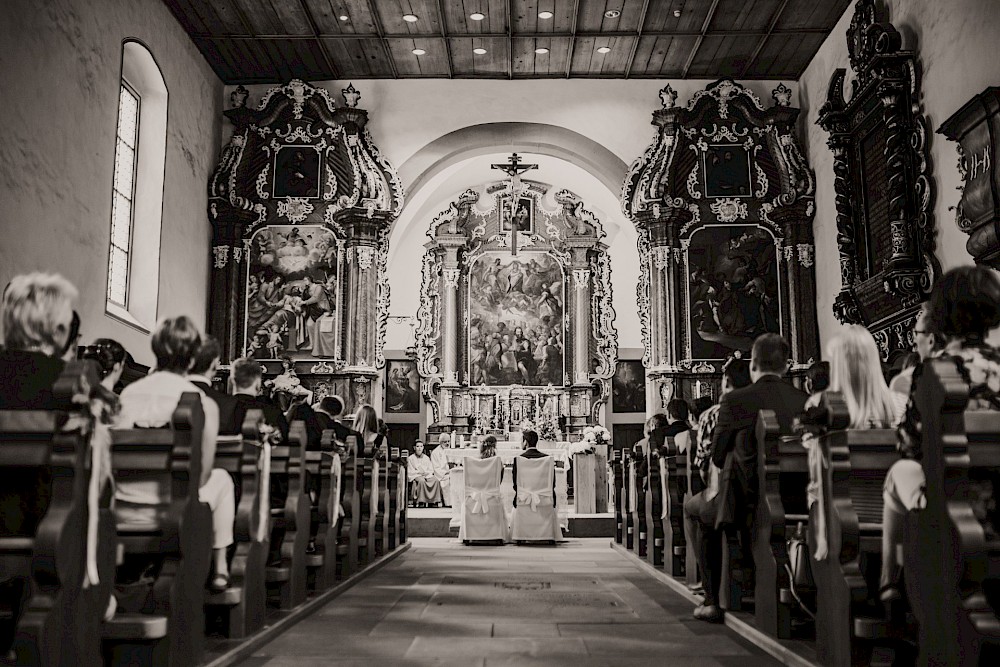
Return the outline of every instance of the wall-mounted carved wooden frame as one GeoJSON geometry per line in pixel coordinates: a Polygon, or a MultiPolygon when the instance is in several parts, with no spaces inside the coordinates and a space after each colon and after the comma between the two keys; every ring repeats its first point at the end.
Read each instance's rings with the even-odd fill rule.
{"type": "Polygon", "coordinates": [[[845,68],[836,69],[831,80],[826,103],[820,110],[818,124],[829,133],[828,146],[833,150],[838,240],[843,288],[834,302],[834,313],[841,322],[863,324],[873,332],[886,362],[911,348],[908,324],[940,271],[934,253],[934,228],[931,212],[932,191],[925,146],[926,132],[924,118],[919,111],[920,83],[914,51],[902,50],[901,35],[887,19],[885,10],[873,0],[859,0],[847,35],[850,63],[856,76],[850,101],[844,101],[845,68]]]}

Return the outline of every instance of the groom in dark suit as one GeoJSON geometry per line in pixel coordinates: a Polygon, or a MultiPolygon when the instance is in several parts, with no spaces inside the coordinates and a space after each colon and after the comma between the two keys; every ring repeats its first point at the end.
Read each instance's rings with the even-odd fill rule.
{"type": "MultiPolygon", "coordinates": [[[[524,451],[517,457],[513,460],[512,481],[515,494],[513,504],[515,508],[517,505],[517,459],[522,457],[529,459],[542,458],[548,456],[537,449],[538,435],[534,430],[525,430],[522,436],[524,447],[524,451]]],[[[555,480],[553,475],[553,486],[552,495],[554,508],[556,505],[555,480]]]]}
{"type": "Polygon", "coordinates": [[[721,529],[728,525],[744,530],[750,525],[757,502],[757,465],[758,447],[755,431],[759,410],[774,410],[783,434],[790,433],[794,417],[803,410],[807,395],[782,379],[788,368],[790,351],[787,342],[778,334],[769,333],[759,336],[753,343],[750,368],[752,385],[728,392],[722,397],[712,443],[711,461],[723,471],[719,478],[717,494],[711,488],[690,498],[685,504],[684,513],[701,524],[695,546],[699,567],[702,572],[705,594],[704,603],[695,609],[694,617],[711,622],[721,622],[723,613],[719,605],[719,593],[722,571],[722,552],[721,529]]]}

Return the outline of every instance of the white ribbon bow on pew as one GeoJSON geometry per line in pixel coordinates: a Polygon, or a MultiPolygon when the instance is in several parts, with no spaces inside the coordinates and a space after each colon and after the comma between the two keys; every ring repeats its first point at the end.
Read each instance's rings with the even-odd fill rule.
{"type": "Polygon", "coordinates": [[[518,490],[517,495],[518,502],[522,503],[529,502],[532,511],[537,511],[537,507],[544,499],[548,499],[551,503],[552,495],[551,491],[536,492],[525,490],[518,490]]]}
{"type": "Polygon", "coordinates": [[[489,501],[494,499],[499,501],[501,497],[499,491],[495,490],[482,490],[468,489],[466,492],[466,504],[472,501],[472,507],[471,512],[474,514],[488,514],[489,501]]]}
{"type": "Polygon", "coordinates": [[[260,517],[257,528],[256,541],[261,542],[269,539],[270,513],[270,503],[269,499],[270,489],[271,447],[265,440],[262,445],[262,453],[259,464],[261,482],[260,480],[259,506],[258,511],[260,517]]]}

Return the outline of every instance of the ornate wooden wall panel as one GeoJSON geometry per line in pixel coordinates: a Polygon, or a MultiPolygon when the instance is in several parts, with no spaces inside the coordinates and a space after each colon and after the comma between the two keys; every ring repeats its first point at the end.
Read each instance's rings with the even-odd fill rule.
{"type": "Polygon", "coordinates": [[[817,123],[829,133],[828,144],[834,155],[834,178],[842,285],[833,309],[840,322],[865,324],[873,333],[885,362],[912,349],[911,329],[918,310],[940,269],[934,254],[934,229],[931,213],[932,188],[927,160],[925,123],[920,111],[920,80],[914,52],[901,49],[901,37],[875,0],[859,0],[847,36],[850,62],[856,76],[850,101],[844,98],[845,68],[834,71],[825,105],[821,108],[817,123]]]}

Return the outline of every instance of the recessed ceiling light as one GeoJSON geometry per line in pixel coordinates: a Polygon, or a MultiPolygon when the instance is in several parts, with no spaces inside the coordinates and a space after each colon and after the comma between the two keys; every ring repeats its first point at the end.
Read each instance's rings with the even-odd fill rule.
{"type": "Polygon", "coordinates": [[[676,18],[680,18],[683,12],[679,9],[675,9],[673,12],[673,16],[676,18]]]}
{"type": "Polygon", "coordinates": [[[553,13],[550,11],[542,11],[538,13],[538,18],[545,20],[550,19],[553,17],[553,13]]]}
{"type": "Polygon", "coordinates": [[[410,23],[414,23],[418,21],[419,20],[417,15],[411,14],[404,14],[402,18],[403,18],[403,20],[410,23]]]}
{"type": "Polygon", "coordinates": [[[618,18],[621,14],[621,10],[612,9],[607,11],[603,14],[607,18],[618,18]]]}
{"type": "Polygon", "coordinates": [[[606,46],[602,46],[597,49],[597,52],[603,54],[609,53],[611,50],[611,48],[606,46]]]}
{"type": "Polygon", "coordinates": [[[485,55],[488,51],[484,48],[478,47],[480,48],[475,48],[474,47],[473,52],[478,55],[485,55]]]}
{"type": "Polygon", "coordinates": [[[535,53],[538,54],[547,54],[549,51],[549,49],[544,47],[540,47],[535,49],[535,53]]]}
{"type": "Polygon", "coordinates": [[[485,19],[485,15],[481,13],[477,12],[470,14],[469,18],[474,21],[481,21],[485,19]]]}
{"type": "Polygon", "coordinates": [[[350,17],[347,15],[340,15],[339,18],[340,21],[348,21],[350,17]]]}
{"type": "Polygon", "coordinates": [[[416,48],[412,50],[413,54],[418,56],[425,55],[426,51],[420,48],[416,48]]]}

